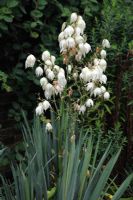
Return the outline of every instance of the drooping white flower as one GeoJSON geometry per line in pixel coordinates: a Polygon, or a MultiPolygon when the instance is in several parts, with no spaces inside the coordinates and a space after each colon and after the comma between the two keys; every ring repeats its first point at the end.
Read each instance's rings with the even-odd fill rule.
{"type": "Polygon", "coordinates": [[[107,100],[111,97],[110,96],[109,92],[105,92],[104,95],[104,99],[107,100]]]}
{"type": "Polygon", "coordinates": [[[102,46],[105,48],[110,48],[110,42],[106,39],[105,38],[102,42],[102,46]]]}
{"type": "Polygon", "coordinates": [[[51,70],[52,69],[48,68],[45,70],[46,76],[48,76],[48,73],[52,72],[51,71],[51,70]]]}
{"type": "Polygon", "coordinates": [[[66,27],[64,31],[65,38],[70,37],[71,37],[74,32],[74,31],[73,27],[69,25],[69,26],[66,27]]]}
{"type": "Polygon", "coordinates": [[[51,132],[53,128],[52,127],[51,123],[48,122],[46,125],[46,130],[50,132],[50,130],[51,132]]]}
{"type": "Polygon", "coordinates": [[[52,81],[54,79],[55,75],[53,71],[51,71],[47,74],[47,78],[52,81]]]}
{"type": "Polygon", "coordinates": [[[91,49],[91,48],[90,44],[86,43],[84,44],[85,50],[86,55],[91,49]]]}
{"type": "Polygon", "coordinates": [[[81,78],[86,82],[90,81],[91,77],[91,72],[89,68],[88,67],[84,67],[82,70],[82,73],[80,75],[81,78]]]}
{"type": "Polygon", "coordinates": [[[76,43],[79,44],[84,42],[84,41],[83,37],[79,35],[80,36],[76,36],[75,39],[76,43]]]}
{"type": "Polygon", "coordinates": [[[100,68],[97,67],[93,69],[91,75],[92,80],[95,81],[99,80],[102,74],[102,71],[98,69],[100,68]]]}
{"type": "Polygon", "coordinates": [[[57,84],[54,86],[55,91],[54,91],[56,95],[61,94],[63,90],[63,87],[61,85],[57,84]]]}
{"type": "Polygon", "coordinates": [[[58,37],[58,40],[59,42],[65,38],[64,32],[61,32],[58,37]]]}
{"type": "Polygon", "coordinates": [[[107,80],[107,76],[105,74],[102,74],[101,78],[100,76],[100,83],[102,83],[106,84],[107,80]]]}
{"type": "Polygon", "coordinates": [[[34,55],[30,54],[27,58],[25,62],[25,68],[30,68],[31,67],[32,68],[34,66],[36,59],[34,55]]]}
{"type": "Polygon", "coordinates": [[[54,64],[56,59],[55,56],[52,55],[51,57],[51,61],[54,66],[54,64]]]}
{"type": "Polygon", "coordinates": [[[49,51],[44,51],[42,54],[42,59],[44,62],[49,59],[50,59],[50,55],[49,51]]]}
{"type": "Polygon", "coordinates": [[[51,107],[50,103],[46,100],[45,100],[42,102],[43,108],[45,111],[51,107]]]}
{"type": "Polygon", "coordinates": [[[48,66],[52,66],[52,62],[50,60],[46,60],[45,64],[48,66]]]}
{"type": "Polygon", "coordinates": [[[44,90],[48,82],[47,78],[43,77],[40,79],[40,85],[41,85],[44,90]]]}
{"type": "Polygon", "coordinates": [[[87,106],[85,107],[90,107],[94,105],[94,103],[92,99],[88,99],[85,104],[87,106]]]}
{"type": "Polygon", "coordinates": [[[105,59],[106,57],[106,51],[105,50],[101,50],[100,54],[102,59],[105,59]]]}
{"type": "Polygon", "coordinates": [[[74,48],[75,46],[75,41],[72,37],[68,37],[66,41],[67,43],[67,47],[70,48],[74,48]]]}
{"type": "Polygon", "coordinates": [[[35,110],[36,114],[36,115],[40,115],[43,114],[43,105],[44,104],[40,103],[39,104],[36,108],[36,112],[35,110]]]}
{"type": "Polygon", "coordinates": [[[91,82],[87,83],[86,91],[87,90],[88,91],[92,91],[93,90],[95,86],[94,82],[91,82]]]}
{"type": "Polygon", "coordinates": [[[59,44],[61,52],[65,50],[67,47],[67,43],[65,39],[61,40],[59,44]]]}
{"type": "Polygon", "coordinates": [[[77,25],[81,30],[82,35],[84,30],[86,26],[86,25],[82,17],[80,15],[78,18],[77,25]]]}
{"type": "Polygon", "coordinates": [[[85,56],[86,51],[85,47],[83,43],[80,43],[79,46],[80,52],[83,53],[81,54],[85,56]]]}
{"type": "Polygon", "coordinates": [[[105,71],[107,66],[107,62],[103,59],[100,59],[99,66],[100,64],[101,70],[102,68],[104,72],[105,71]]]}
{"type": "Polygon", "coordinates": [[[58,81],[59,85],[62,85],[60,86],[65,87],[66,83],[67,83],[64,73],[61,71],[59,71],[58,76],[58,81]]]}
{"type": "Polygon", "coordinates": [[[76,36],[80,36],[81,32],[81,29],[78,27],[76,27],[75,30],[75,34],[76,36]]]}
{"type": "Polygon", "coordinates": [[[57,72],[59,72],[60,68],[58,65],[55,65],[53,69],[57,72]]]}
{"type": "Polygon", "coordinates": [[[36,68],[35,73],[37,77],[44,75],[43,74],[43,70],[40,66],[36,68]]]}
{"type": "Polygon", "coordinates": [[[70,23],[72,23],[76,22],[78,17],[77,14],[78,13],[72,13],[70,19],[70,23]]]}
{"type": "Polygon", "coordinates": [[[54,90],[53,85],[49,83],[48,83],[45,88],[45,94],[44,92],[46,99],[50,99],[53,94],[54,90]]]}
{"type": "Polygon", "coordinates": [[[104,93],[106,92],[106,88],[103,86],[100,87],[103,94],[104,93]]]}
{"type": "Polygon", "coordinates": [[[81,114],[82,113],[83,115],[86,110],[86,106],[85,105],[81,105],[79,110],[79,114],[81,114]]]}
{"type": "Polygon", "coordinates": [[[94,96],[97,97],[95,96],[100,96],[102,92],[101,89],[102,88],[96,87],[93,92],[94,96]]]}

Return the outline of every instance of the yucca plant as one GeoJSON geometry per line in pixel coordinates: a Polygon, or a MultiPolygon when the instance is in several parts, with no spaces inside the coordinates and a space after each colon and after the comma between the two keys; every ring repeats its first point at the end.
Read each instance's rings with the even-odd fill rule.
{"type": "MultiPolygon", "coordinates": [[[[42,124],[39,118],[34,117],[34,122],[32,127],[30,127],[25,116],[25,124],[23,125],[23,129],[25,149],[25,156],[23,162],[19,164],[12,164],[11,168],[13,175],[13,183],[11,183],[3,177],[1,178],[3,183],[1,190],[1,196],[2,200],[45,200],[49,199],[58,200],[94,200],[96,199],[101,200],[105,198],[111,185],[114,180],[110,179],[111,173],[121,151],[116,152],[110,159],[110,149],[111,145],[110,143],[101,159],[97,157],[98,153],[100,137],[98,141],[94,143],[93,138],[89,132],[83,135],[83,129],[77,130],[75,127],[73,121],[69,119],[67,111],[57,122],[52,113],[52,119],[53,132],[48,132],[44,124],[42,124]],[[59,132],[62,137],[62,140],[58,140],[59,132]],[[65,124],[65,129],[63,129],[63,124],[65,124]],[[97,165],[98,158],[100,160],[97,165]],[[61,146],[59,148],[59,141],[61,146]],[[64,134],[67,137],[63,137],[64,134]]],[[[131,174],[124,182],[113,196],[112,199],[115,200],[120,199],[133,177],[131,174]]]]}

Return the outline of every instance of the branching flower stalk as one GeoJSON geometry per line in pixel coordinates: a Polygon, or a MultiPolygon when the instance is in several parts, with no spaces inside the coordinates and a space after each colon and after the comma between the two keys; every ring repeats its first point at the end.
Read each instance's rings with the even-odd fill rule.
{"type": "MultiPolygon", "coordinates": [[[[96,48],[96,52],[92,55],[92,50],[90,45],[87,41],[87,37],[84,33],[86,26],[86,24],[82,17],[76,14],[78,13],[72,13],[70,17],[69,23],[63,23],[62,27],[61,32],[58,37],[60,52],[63,57],[63,64],[65,64],[65,68],[61,67],[56,64],[56,60],[55,56],[51,55],[49,51],[45,51],[42,53],[41,60],[43,61],[39,61],[39,65],[35,68],[35,72],[36,76],[40,79],[40,85],[44,93],[44,99],[41,100],[36,108],[36,115],[43,115],[46,110],[50,109],[54,109],[51,102],[55,103],[56,110],[57,108],[56,96],[58,96],[58,99],[65,102],[66,108],[70,108],[72,113],[76,113],[79,115],[84,115],[87,110],[91,109],[97,99],[102,99],[107,100],[111,97],[109,93],[106,89],[105,86],[107,82],[107,77],[105,73],[107,67],[106,56],[106,48],[110,48],[110,44],[108,40],[104,39],[101,46],[96,48]],[[87,55],[90,54],[90,58],[88,60],[87,55]]],[[[25,65],[26,68],[33,68],[35,64],[36,60],[35,55],[29,55],[26,60],[25,65]]],[[[49,120],[46,126],[49,132],[53,129],[51,128],[49,120]]]]}

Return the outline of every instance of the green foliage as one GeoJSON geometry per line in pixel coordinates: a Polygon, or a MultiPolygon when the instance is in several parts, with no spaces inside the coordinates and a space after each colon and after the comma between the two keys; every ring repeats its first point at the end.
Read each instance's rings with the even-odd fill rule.
{"type": "MultiPolygon", "coordinates": [[[[42,124],[38,118],[35,118],[33,125],[31,129],[24,115],[25,121],[25,125],[23,125],[24,140],[26,153],[25,156],[26,160],[22,161],[20,165],[12,165],[12,170],[14,182],[15,183],[11,184],[6,180],[2,177],[3,186],[1,188],[1,195],[3,200],[12,200],[16,199],[20,200],[47,199],[69,200],[71,199],[88,200],[88,196],[90,200],[97,199],[103,200],[112,184],[109,180],[109,177],[114,166],[117,160],[120,153],[120,150],[115,153],[110,158],[110,149],[111,143],[107,148],[99,162],[97,166],[96,162],[99,146],[99,139],[96,144],[96,148],[93,147],[94,143],[93,138],[90,134],[90,137],[85,137],[89,134],[87,133],[84,137],[81,130],[79,132],[79,136],[75,130],[76,129],[70,130],[73,125],[72,120],[66,123],[65,118],[64,117],[60,119],[66,126],[65,132],[62,132],[61,126],[56,122],[53,122],[54,132],[52,133],[47,132],[44,124],[42,124]],[[66,135],[66,139],[59,141],[58,132],[59,130],[64,135],[66,135]],[[61,144],[59,149],[58,143],[62,143],[61,144]]],[[[120,198],[130,183],[133,177],[131,174],[120,187],[113,196],[113,200],[116,200],[120,198]]]]}
{"type": "Polygon", "coordinates": [[[5,91],[10,92],[12,90],[10,86],[9,86],[7,82],[8,78],[8,75],[2,71],[0,69],[0,75],[1,89],[3,90],[7,90],[5,91]]]}

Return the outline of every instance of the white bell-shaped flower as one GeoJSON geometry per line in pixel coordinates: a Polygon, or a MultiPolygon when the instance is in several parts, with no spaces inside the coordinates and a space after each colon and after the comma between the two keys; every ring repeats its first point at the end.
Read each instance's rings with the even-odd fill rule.
{"type": "Polygon", "coordinates": [[[77,13],[72,13],[70,19],[70,23],[72,23],[76,22],[78,17],[77,13]]]}
{"type": "Polygon", "coordinates": [[[45,100],[41,103],[43,104],[43,108],[45,111],[51,107],[50,103],[48,102],[50,101],[45,100]]]}
{"type": "Polygon", "coordinates": [[[100,60],[99,64],[102,70],[105,71],[107,66],[107,63],[105,59],[100,59],[100,60]]]}
{"type": "Polygon", "coordinates": [[[43,70],[40,66],[36,68],[35,73],[37,77],[39,77],[43,75],[43,70]]]}
{"type": "Polygon", "coordinates": [[[53,69],[55,70],[53,71],[59,72],[60,68],[58,65],[55,65],[53,69]]]}
{"type": "Polygon", "coordinates": [[[75,34],[76,36],[80,36],[81,32],[81,29],[79,27],[75,27],[75,34]]]}
{"type": "Polygon", "coordinates": [[[109,92],[105,92],[104,95],[104,99],[107,100],[111,97],[110,96],[109,92]]]}
{"type": "Polygon", "coordinates": [[[59,42],[65,38],[65,36],[64,32],[61,32],[58,37],[58,40],[59,42]]]}
{"type": "Polygon", "coordinates": [[[32,68],[34,66],[36,59],[34,55],[30,54],[27,58],[25,62],[25,68],[30,68],[31,67],[32,68]]]}
{"type": "Polygon", "coordinates": [[[49,132],[51,132],[53,128],[51,124],[51,123],[48,122],[46,125],[46,130],[49,132]]]}
{"type": "Polygon", "coordinates": [[[53,71],[51,71],[47,74],[47,78],[52,81],[54,79],[55,75],[53,71]]]}
{"type": "Polygon", "coordinates": [[[91,48],[90,44],[86,43],[84,45],[86,55],[90,50],[91,50],[91,48]]]}
{"type": "Polygon", "coordinates": [[[74,48],[75,46],[75,41],[72,37],[68,37],[66,41],[68,49],[69,48],[70,50],[70,48],[74,48]]]}
{"type": "Polygon", "coordinates": [[[85,22],[80,15],[77,22],[77,25],[81,30],[82,35],[86,26],[85,22]]]}
{"type": "Polygon", "coordinates": [[[80,36],[76,36],[75,38],[76,44],[79,44],[84,42],[84,38],[83,37],[79,35],[80,36]]]}
{"type": "Polygon", "coordinates": [[[106,92],[106,88],[103,86],[100,87],[103,94],[104,93],[106,92]]]}
{"type": "Polygon", "coordinates": [[[73,27],[69,25],[69,26],[66,27],[64,31],[65,38],[70,37],[71,37],[74,32],[74,31],[73,27]]]}
{"type": "Polygon", "coordinates": [[[52,55],[51,57],[51,61],[53,65],[55,64],[55,60],[56,60],[55,56],[52,55]]]}
{"type": "Polygon", "coordinates": [[[105,59],[106,57],[106,51],[105,50],[101,50],[100,54],[102,59],[105,59]]]}
{"type": "Polygon", "coordinates": [[[35,113],[36,111],[36,115],[40,115],[43,114],[43,105],[44,104],[40,103],[39,104],[36,108],[35,113]]]}
{"type": "Polygon", "coordinates": [[[95,86],[94,82],[91,82],[87,83],[87,85],[86,90],[89,91],[94,91],[92,90],[96,87],[95,86]]]}
{"type": "Polygon", "coordinates": [[[94,96],[94,97],[99,96],[100,96],[102,92],[101,89],[102,88],[96,87],[93,92],[94,96]]]}
{"type": "Polygon", "coordinates": [[[90,107],[94,105],[94,103],[92,99],[88,99],[85,104],[87,106],[85,107],[90,107]]]}
{"type": "Polygon", "coordinates": [[[67,43],[65,39],[64,39],[62,40],[61,40],[59,44],[61,52],[65,50],[66,50],[67,46],[67,43]]]}
{"type": "Polygon", "coordinates": [[[42,59],[44,62],[49,59],[50,59],[50,55],[49,51],[44,51],[42,54],[42,59]]]}
{"type": "Polygon", "coordinates": [[[110,48],[110,42],[106,39],[105,38],[102,42],[102,46],[105,48],[110,48]]]}
{"type": "Polygon", "coordinates": [[[58,81],[59,85],[61,85],[62,87],[66,87],[65,86],[67,82],[65,78],[65,74],[61,71],[59,71],[58,76],[58,81]]]}
{"type": "Polygon", "coordinates": [[[54,92],[54,89],[52,84],[48,83],[45,88],[45,94],[44,92],[46,99],[50,99],[54,92]]]}
{"type": "Polygon", "coordinates": [[[102,83],[106,84],[107,80],[107,76],[105,74],[101,74],[103,75],[100,77],[100,81],[101,85],[102,83]]]}
{"type": "Polygon", "coordinates": [[[45,64],[48,66],[52,66],[52,64],[51,60],[46,60],[45,64]]]}
{"type": "Polygon", "coordinates": [[[44,90],[48,82],[47,78],[43,77],[40,79],[40,85],[41,85],[44,90]]]}

